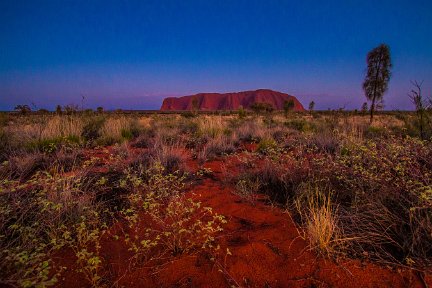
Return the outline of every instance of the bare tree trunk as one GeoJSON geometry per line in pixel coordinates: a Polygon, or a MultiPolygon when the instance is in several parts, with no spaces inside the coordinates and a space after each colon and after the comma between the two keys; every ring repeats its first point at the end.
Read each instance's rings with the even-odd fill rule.
{"type": "Polygon", "coordinates": [[[370,125],[372,125],[373,121],[373,115],[375,108],[375,102],[376,98],[374,95],[372,102],[370,110],[370,125]]]}
{"type": "Polygon", "coordinates": [[[424,123],[423,120],[424,122],[423,117],[423,111],[420,111],[420,135],[422,140],[426,139],[425,138],[423,126],[424,123]]]}
{"type": "Polygon", "coordinates": [[[376,69],[375,82],[374,86],[374,90],[372,102],[371,108],[370,119],[370,125],[372,125],[373,121],[373,113],[375,109],[376,93],[377,80],[379,76],[380,68],[382,59],[382,55],[380,55],[379,61],[377,66],[376,69]]]}

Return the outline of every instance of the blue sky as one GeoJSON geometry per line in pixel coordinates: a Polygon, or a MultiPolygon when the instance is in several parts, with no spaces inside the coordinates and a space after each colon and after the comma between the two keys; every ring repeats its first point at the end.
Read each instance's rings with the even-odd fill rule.
{"type": "Polygon", "coordinates": [[[267,88],[295,95],[306,107],[310,100],[315,100],[317,109],[338,108],[343,107],[350,109],[359,108],[366,99],[361,87],[366,67],[365,59],[367,52],[381,43],[389,44],[394,65],[388,93],[384,96],[386,109],[413,109],[407,94],[411,88],[410,80],[424,81],[423,92],[425,96],[432,96],[432,1],[324,1],[208,1],[45,1],[0,0],[0,110],[10,110],[17,104],[33,104],[39,108],[53,109],[57,104],[81,104],[81,94],[86,96],[85,107],[159,109],[163,97],[186,95],[202,92],[229,92],[267,88]]]}

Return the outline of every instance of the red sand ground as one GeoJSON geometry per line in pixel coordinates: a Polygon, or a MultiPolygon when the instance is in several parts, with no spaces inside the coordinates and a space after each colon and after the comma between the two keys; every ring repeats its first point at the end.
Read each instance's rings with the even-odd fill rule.
{"type": "MultiPolygon", "coordinates": [[[[224,184],[222,180],[224,171],[238,171],[236,157],[230,156],[223,159],[206,163],[204,167],[213,169],[213,177],[198,181],[188,193],[193,199],[201,201],[203,205],[212,207],[214,211],[227,217],[228,222],[218,240],[222,253],[228,248],[233,255],[222,254],[215,262],[210,260],[211,256],[201,253],[171,257],[156,269],[149,264],[145,267],[129,269],[127,258],[132,256],[120,241],[116,241],[108,236],[102,240],[102,255],[110,273],[111,285],[118,287],[230,287],[234,286],[247,287],[427,287],[432,284],[432,273],[423,275],[413,270],[401,269],[393,269],[362,261],[347,259],[337,261],[323,258],[308,249],[308,242],[300,237],[295,225],[288,214],[280,209],[265,204],[264,197],[254,203],[247,202],[233,193],[234,188],[224,184]]],[[[65,272],[57,287],[89,287],[83,276],[76,272],[65,272]]],[[[73,266],[75,260],[71,251],[64,251],[56,257],[56,262],[73,266]]],[[[94,157],[107,158],[110,150],[89,153],[94,157]]],[[[198,164],[190,158],[187,162],[191,169],[196,171],[198,164]]]]}
{"type": "Polygon", "coordinates": [[[199,110],[209,111],[216,110],[237,110],[241,106],[244,108],[249,108],[254,103],[269,103],[276,109],[281,110],[283,109],[284,101],[293,99],[294,103],[294,111],[305,111],[303,106],[296,97],[283,93],[266,89],[261,89],[254,91],[248,91],[233,93],[227,93],[223,94],[217,93],[202,93],[189,96],[165,98],[161,108],[162,111],[171,110],[175,111],[184,110],[189,110],[193,109],[192,100],[196,98],[199,110]]]}

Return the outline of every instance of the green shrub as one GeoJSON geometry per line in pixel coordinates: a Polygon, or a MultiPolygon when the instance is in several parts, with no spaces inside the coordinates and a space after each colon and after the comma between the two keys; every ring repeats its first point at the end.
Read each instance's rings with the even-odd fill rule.
{"type": "Polygon", "coordinates": [[[183,121],[179,122],[179,128],[181,132],[181,133],[194,134],[198,132],[199,128],[199,124],[196,122],[192,120],[181,120],[183,121]]]}
{"type": "Polygon", "coordinates": [[[311,132],[316,131],[316,126],[311,122],[301,119],[293,119],[295,120],[287,121],[285,122],[285,126],[298,131],[303,132],[311,132]]]}
{"type": "Polygon", "coordinates": [[[198,114],[191,111],[188,111],[181,113],[181,116],[185,118],[194,118],[198,116],[198,114]]]}
{"type": "Polygon", "coordinates": [[[222,231],[222,227],[226,222],[224,217],[213,212],[210,207],[204,207],[199,203],[181,193],[185,187],[185,176],[181,176],[177,173],[167,174],[164,167],[157,162],[144,173],[149,176],[143,181],[139,175],[129,174],[127,178],[131,186],[139,188],[129,195],[130,207],[121,211],[121,215],[130,229],[124,236],[126,244],[134,254],[134,260],[138,263],[144,262],[157,253],[168,253],[174,256],[196,250],[203,249],[213,251],[218,249],[216,243],[215,234],[222,231]]]}
{"type": "Polygon", "coordinates": [[[80,143],[80,139],[78,136],[74,135],[69,135],[71,136],[63,137],[59,137],[50,139],[46,139],[36,140],[29,142],[26,145],[27,150],[34,151],[38,151],[49,154],[53,153],[57,151],[62,147],[67,147],[76,148],[80,143]]]}
{"type": "Polygon", "coordinates": [[[385,128],[372,126],[369,126],[365,132],[365,136],[370,139],[376,138],[384,136],[388,133],[385,128]]]}
{"type": "Polygon", "coordinates": [[[65,141],[70,144],[79,144],[81,143],[80,138],[79,136],[75,135],[70,135],[65,137],[65,141]]]}
{"type": "Polygon", "coordinates": [[[262,113],[266,113],[269,114],[273,112],[274,108],[270,103],[258,102],[254,102],[250,107],[254,112],[258,114],[262,113]]]}
{"type": "Polygon", "coordinates": [[[134,136],[133,131],[132,131],[128,129],[122,129],[121,132],[122,139],[123,138],[127,140],[131,140],[134,136]]]}
{"type": "Polygon", "coordinates": [[[36,140],[28,143],[27,146],[28,150],[34,150],[46,153],[52,153],[56,151],[64,140],[62,137],[57,137],[59,138],[48,139],[36,140]]]}
{"type": "Polygon", "coordinates": [[[90,142],[94,141],[101,136],[101,129],[104,125],[105,119],[104,117],[91,117],[87,119],[87,123],[84,125],[83,130],[81,136],[85,141],[90,142]]]}
{"type": "Polygon", "coordinates": [[[276,152],[276,151],[278,148],[277,142],[272,138],[263,138],[259,143],[257,147],[257,151],[263,154],[268,154],[276,152]]]}
{"type": "Polygon", "coordinates": [[[106,136],[102,136],[98,138],[94,141],[95,144],[99,146],[109,146],[114,145],[114,144],[119,142],[119,139],[115,137],[107,135],[106,136]]]}
{"type": "Polygon", "coordinates": [[[259,179],[250,174],[244,174],[237,178],[239,178],[235,184],[235,189],[236,187],[235,193],[247,201],[252,203],[253,205],[256,200],[256,199],[261,187],[261,183],[259,179]]]}
{"type": "Polygon", "coordinates": [[[238,118],[240,119],[244,119],[247,115],[247,111],[241,106],[240,106],[237,113],[238,113],[238,118]]]}
{"type": "Polygon", "coordinates": [[[344,230],[347,236],[353,238],[350,244],[353,253],[360,255],[365,251],[376,259],[384,259],[388,261],[408,264],[408,262],[427,261],[432,258],[432,236],[430,232],[432,228],[432,177],[431,171],[432,165],[432,147],[430,143],[417,140],[413,138],[397,138],[391,136],[383,139],[378,143],[367,141],[364,145],[356,144],[348,148],[349,152],[339,155],[334,159],[326,158],[315,162],[316,166],[312,167],[316,178],[330,183],[335,190],[339,206],[349,213],[349,216],[341,218],[344,230]]]}

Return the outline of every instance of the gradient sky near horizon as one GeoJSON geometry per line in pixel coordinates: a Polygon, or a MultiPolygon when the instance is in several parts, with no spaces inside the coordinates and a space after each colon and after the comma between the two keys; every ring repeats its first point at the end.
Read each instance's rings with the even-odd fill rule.
{"type": "Polygon", "coordinates": [[[366,101],[362,88],[366,65],[365,59],[368,51],[382,43],[390,45],[393,66],[389,89],[384,98],[386,109],[413,109],[407,93],[412,89],[411,80],[423,81],[423,95],[432,97],[432,1],[379,1],[375,0],[355,1],[210,1],[132,1],[0,0],[0,110],[11,110],[18,104],[28,104],[40,108],[53,109],[56,105],[81,104],[81,95],[85,96],[84,106],[91,109],[101,105],[107,109],[159,109],[164,97],[187,95],[203,92],[231,92],[266,88],[294,95],[306,106],[314,99],[317,109],[358,108],[366,101]]]}

